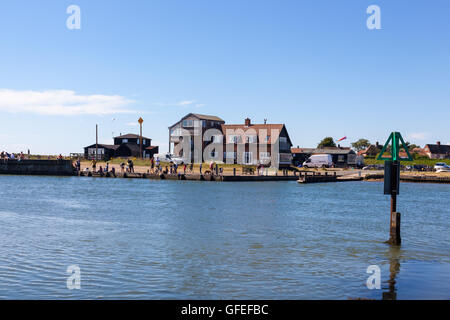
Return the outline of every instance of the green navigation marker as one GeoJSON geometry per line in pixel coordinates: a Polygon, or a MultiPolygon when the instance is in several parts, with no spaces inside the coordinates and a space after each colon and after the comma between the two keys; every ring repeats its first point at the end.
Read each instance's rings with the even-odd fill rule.
{"type": "Polygon", "coordinates": [[[406,145],[400,133],[398,132],[392,132],[389,137],[377,158],[377,160],[385,160],[384,183],[384,194],[391,194],[390,238],[387,242],[393,245],[401,245],[400,228],[400,222],[401,214],[397,210],[397,195],[399,194],[400,186],[400,161],[412,161],[412,158],[406,145]],[[400,142],[408,157],[406,159],[399,156],[400,148],[400,142]],[[383,157],[389,145],[391,142],[391,157],[383,157]]]}
{"type": "Polygon", "coordinates": [[[412,158],[409,152],[409,150],[404,141],[400,133],[398,132],[392,132],[386,142],[377,158],[377,160],[404,161],[412,161],[412,158]],[[391,151],[391,157],[385,157],[383,156],[386,151],[390,141],[392,146],[391,151]],[[400,143],[401,141],[401,145],[404,149],[408,157],[406,158],[401,158],[399,155],[400,147],[400,143]]]}

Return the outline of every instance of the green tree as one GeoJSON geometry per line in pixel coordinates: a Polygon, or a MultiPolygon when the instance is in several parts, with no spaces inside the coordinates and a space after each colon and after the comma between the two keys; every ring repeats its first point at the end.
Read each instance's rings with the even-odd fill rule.
{"type": "Polygon", "coordinates": [[[336,145],[332,137],[326,137],[318,144],[317,148],[332,147],[336,147],[336,145]]]}
{"type": "Polygon", "coordinates": [[[410,151],[411,151],[416,148],[420,148],[420,146],[415,144],[411,144],[410,142],[406,141],[405,143],[409,150],[410,151]]]}
{"type": "Polygon", "coordinates": [[[365,139],[359,139],[358,141],[351,143],[352,147],[357,151],[359,151],[367,148],[371,145],[370,144],[369,140],[365,139]]]}

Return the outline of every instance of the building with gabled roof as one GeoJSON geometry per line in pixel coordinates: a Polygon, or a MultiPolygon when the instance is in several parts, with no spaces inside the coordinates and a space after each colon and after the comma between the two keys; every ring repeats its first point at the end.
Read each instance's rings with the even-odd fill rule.
{"type": "Polygon", "coordinates": [[[213,147],[209,158],[215,161],[229,163],[239,163],[255,165],[259,163],[267,165],[290,166],[292,158],[290,150],[292,143],[286,128],[284,124],[268,124],[265,120],[264,124],[252,124],[249,118],[245,119],[244,123],[240,124],[226,124],[220,117],[193,113],[189,113],[173,125],[169,127],[169,154],[172,149],[172,143],[174,156],[183,158],[187,161],[204,161],[204,153],[206,148],[212,143],[218,144],[223,144],[223,154],[221,154],[213,147]],[[187,134],[191,141],[191,159],[187,159],[182,143],[187,134]],[[211,129],[217,130],[212,138],[206,142],[203,138],[206,131],[211,129]],[[201,148],[194,146],[194,141],[199,144],[201,148]]]}
{"type": "Polygon", "coordinates": [[[450,158],[450,145],[442,145],[439,140],[436,144],[426,144],[423,150],[427,154],[430,159],[445,159],[450,158]]]}
{"type": "Polygon", "coordinates": [[[194,162],[194,158],[199,158],[203,159],[203,150],[210,142],[201,140],[201,155],[197,155],[197,150],[194,150],[193,140],[197,137],[202,137],[206,130],[213,129],[221,130],[220,126],[226,122],[219,117],[211,115],[206,115],[193,113],[189,113],[183,117],[169,128],[169,154],[173,149],[173,153],[178,157],[186,158],[184,153],[185,151],[181,148],[183,136],[182,131],[188,132],[191,138],[191,157],[190,161],[194,162]]]}
{"type": "Polygon", "coordinates": [[[133,157],[138,158],[142,157],[149,158],[158,153],[159,147],[151,145],[151,139],[146,137],[142,136],[142,147],[143,151],[141,156],[140,150],[141,138],[138,134],[126,134],[113,137],[114,145],[100,144],[93,144],[84,148],[85,152],[84,153],[86,159],[95,159],[97,151],[97,160],[107,160],[116,157],[133,157]]]}
{"type": "Polygon", "coordinates": [[[292,159],[291,149],[292,143],[286,128],[284,124],[252,124],[250,119],[246,118],[243,124],[222,124],[221,128],[224,138],[224,161],[228,163],[239,163],[255,165],[259,163],[263,165],[273,165],[277,163],[279,167],[287,167],[291,165],[292,159]],[[253,143],[257,145],[257,150],[251,148],[249,144],[253,143]],[[239,148],[239,144],[244,145],[239,148]]]}

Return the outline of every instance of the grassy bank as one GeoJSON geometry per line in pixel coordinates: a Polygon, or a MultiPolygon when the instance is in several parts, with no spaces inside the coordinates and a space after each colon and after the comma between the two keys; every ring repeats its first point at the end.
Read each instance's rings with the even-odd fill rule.
{"type": "MultiPolygon", "coordinates": [[[[441,162],[448,163],[446,164],[450,165],[450,160],[436,159],[413,159],[413,161],[401,161],[401,164],[406,166],[409,165],[425,165],[433,167],[436,163],[441,162]]],[[[365,158],[364,161],[365,165],[382,164],[384,164],[384,160],[377,160],[374,158],[365,158]]]]}

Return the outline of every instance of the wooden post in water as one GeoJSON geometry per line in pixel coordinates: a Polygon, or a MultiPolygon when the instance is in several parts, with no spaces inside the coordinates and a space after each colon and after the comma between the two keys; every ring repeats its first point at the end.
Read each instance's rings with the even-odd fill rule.
{"type": "Polygon", "coordinates": [[[390,234],[389,243],[395,245],[401,245],[400,226],[400,220],[401,214],[397,210],[397,196],[399,189],[400,162],[395,160],[392,164],[391,173],[391,196],[390,219],[390,234]]]}
{"type": "Polygon", "coordinates": [[[400,227],[401,223],[401,215],[400,213],[396,211],[396,207],[397,197],[394,193],[392,196],[391,194],[391,204],[390,225],[390,236],[389,243],[395,245],[400,245],[401,243],[400,227]]]}
{"type": "Polygon", "coordinates": [[[379,154],[376,160],[385,160],[384,183],[384,194],[391,194],[390,219],[390,237],[387,243],[394,245],[400,245],[401,243],[400,229],[401,215],[397,210],[397,195],[399,194],[400,178],[400,160],[405,161],[412,161],[412,158],[406,145],[400,133],[398,132],[392,132],[379,154]],[[400,150],[400,142],[407,155],[406,158],[400,156],[399,152],[400,150]],[[384,154],[386,152],[390,142],[391,142],[391,157],[385,157],[384,154]]]}

